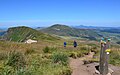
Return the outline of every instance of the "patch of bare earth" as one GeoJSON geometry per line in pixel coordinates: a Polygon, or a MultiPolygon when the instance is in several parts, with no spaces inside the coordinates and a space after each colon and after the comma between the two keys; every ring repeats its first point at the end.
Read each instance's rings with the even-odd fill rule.
{"type": "MultiPolygon", "coordinates": [[[[92,59],[92,58],[94,54],[94,53],[91,52],[90,54],[85,56],[85,57],[75,59],[71,58],[70,59],[70,66],[72,70],[72,75],[97,75],[99,74],[95,74],[95,66],[99,65],[99,63],[93,63],[84,65],[84,64],[83,60],[92,59]]],[[[116,66],[109,65],[109,67],[115,72],[111,75],[120,75],[120,67],[116,67],[116,66]]]]}

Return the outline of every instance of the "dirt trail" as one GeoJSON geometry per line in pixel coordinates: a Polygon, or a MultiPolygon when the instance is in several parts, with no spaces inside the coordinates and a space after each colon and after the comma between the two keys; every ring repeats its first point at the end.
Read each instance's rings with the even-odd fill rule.
{"type": "Polygon", "coordinates": [[[89,72],[85,72],[88,70],[86,68],[88,67],[84,66],[82,61],[78,59],[71,59],[70,66],[72,69],[73,70],[72,75],[89,75],[89,72]]]}
{"type": "MultiPolygon", "coordinates": [[[[99,74],[95,74],[95,66],[100,64],[98,63],[93,63],[85,65],[84,64],[83,60],[87,60],[92,59],[92,58],[94,54],[93,52],[90,52],[90,54],[85,56],[85,57],[75,59],[71,58],[70,59],[70,66],[72,70],[72,75],[97,75],[99,74]]],[[[120,67],[111,65],[109,65],[109,69],[110,67],[114,72],[113,71],[112,75],[120,75],[120,67]]]]}
{"type": "Polygon", "coordinates": [[[72,75],[93,75],[95,68],[94,67],[88,68],[90,66],[84,65],[82,64],[84,64],[83,60],[87,59],[91,59],[93,57],[94,53],[92,52],[90,52],[90,54],[85,56],[85,57],[75,59],[71,58],[70,59],[70,66],[73,72],[72,71],[72,75]],[[88,69],[90,69],[94,70],[92,71],[88,69]]]}

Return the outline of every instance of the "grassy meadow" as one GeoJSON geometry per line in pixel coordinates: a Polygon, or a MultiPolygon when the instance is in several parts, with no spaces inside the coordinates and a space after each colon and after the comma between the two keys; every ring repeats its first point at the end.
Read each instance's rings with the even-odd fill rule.
{"type": "MultiPolygon", "coordinates": [[[[94,58],[90,61],[99,61],[99,52],[100,48],[99,43],[96,42],[84,41],[77,40],[78,44],[78,47],[76,48],[73,47],[73,40],[65,40],[67,43],[67,47],[65,48],[64,49],[63,44],[64,40],[59,40],[55,41],[38,41],[37,43],[29,44],[13,42],[9,42],[1,41],[0,44],[0,75],[71,75],[72,71],[70,67],[69,66],[69,59],[70,57],[75,58],[83,57],[84,55],[88,55],[90,51],[95,52],[95,56],[98,58],[94,58]]],[[[119,50],[114,47],[111,49],[115,51],[113,52],[112,50],[111,54],[110,59],[110,63],[114,65],[120,65],[120,58],[119,60],[120,54],[120,50],[119,50]]]]}
{"type": "Polygon", "coordinates": [[[88,54],[92,48],[92,45],[88,44],[88,45],[83,44],[79,42],[78,43],[78,47],[76,48],[73,47],[73,41],[69,40],[65,40],[67,41],[67,47],[65,48],[64,49],[63,44],[64,40],[59,40],[57,41],[38,41],[38,43],[28,44],[23,43],[9,42],[0,42],[0,75],[71,75],[72,70],[70,69],[69,64],[69,57],[75,58],[82,57],[88,54]]]}

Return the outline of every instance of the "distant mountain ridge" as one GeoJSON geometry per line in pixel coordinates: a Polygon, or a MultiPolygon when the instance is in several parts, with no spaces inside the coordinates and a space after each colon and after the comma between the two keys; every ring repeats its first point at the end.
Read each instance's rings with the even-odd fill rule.
{"type": "MultiPolygon", "coordinates": [[[[0,33],[0,35],[3,35],[4,33],[4,36],[2,36],[2,39],[4,39],[8,41],[23,42],[28,39],[43,40],[56,40],[61,39],[55,36],[52,35],[63,36],[71,37],[80,38],[92,40],[97,40],[97,41],[101,39],[101,37],[107,37],[111,38],[113,42],[119,42],[120,40],[120,30],[118,27],[117,29],[113,27],[113,28],[108,27],[106,28],[96,28],[98,29],[92,28],[76,28],[65,25],[57,24],[51,26],[50,27],[42,28],[40,26],[40,31],[38,27],[38,31],[37,29],[33,29],[28,27],[22,26],[18,27],[14,27],[10,28],[5,32],[0,33]]],[[[82,27],[84,27],[83,25],[82,27]]]]}
{"type": "Polygon", "coordinates": [[[53,25],[50,27],[43,29],[39,30],[46,33],[53,34],[61,36],[68,36],[79,37],[86,38],[92,40],[96,40],[96,38],[101,37],[101,35],[97,33],[95,29],[80,29],[67,26],[67,25],[66,25],[57,24],[53,25]]]}
{"type": "Polygon", "coordinates": [[[102,30],[107,29],[120,29],[120,27],[111,27],[107,26],[109,27],[97,26],[90,26],[82,25],[78,25],[76,26],[72,26],[73,28],[82,29],[98,29],[102,30]]]}
{"type": "Polygon", "coordinates": [[[28,27],[22,26],[18,27],[13,27],[8,29],[7,32],[3,37],[3,39],[10,41],[21,42],[23,42],[28,39],[41,40],[55,40],[59,38],[57,38],[47,34],[45,34],[34,29],[28,27]]]}
{"type": "Polygon", "coordinates": [[[38,27],[34,29],[39,30],[46,28],[47,27],[38,27]]]}
{"type": "Polygon", "coordinates": [[[115,43],[119,41],[120,41],[120,30],[118,26],[118,28],[114,27],[102,27],[98,28],[100,27],[96,27],[86,26],[88,27],[84,26],[81,26],[81,28],[70,27],[66,25],[56,24],[54,25],[53,25],[50,27],[39,30],[45,33],[52,34],[54,34],[60,36],[67,36],[81,38],[92,40],[97,40],[98,41],[103,37],[111,38],[113,40],[111,41],[115,43]]]}
{"type": "Polygon", "coordinates": [[[97,29],[99,27],[94,26],[90,26],[81,25],[77,26],[73,26],[74,28],[83,29],[97,29]]]}
{"type": "Polygon", "coordinates": [[[53,26],[40,30],[43,32],[45,32],[51,34],[55,34],[63,36],[68,36],[73,35],[74,29],[70,27],[65,25],[55,24],[56,25],[51,25],[53,26]]]}

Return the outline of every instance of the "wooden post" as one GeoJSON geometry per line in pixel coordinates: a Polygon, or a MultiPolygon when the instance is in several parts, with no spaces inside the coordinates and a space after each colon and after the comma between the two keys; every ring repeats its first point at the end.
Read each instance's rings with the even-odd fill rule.
{"type": "Polygon", "coordinates": [[[108,73],[108,66],[109,54],[110,48],[109,50],[110,46],[110,40],[107,39],[107,44],[105,41],[101,41],[101,45],[100,58],[100,69],[99,67],[100,71],[100,74],[105,75],[109,74],[108,73]]]}
{"type": "Polygon", "coordinates": [[[109,39],[107,40],[106,49],[107,47],[105,55],[106,56],[105,63],[105,73],[108,74],[108,69],[109,61],[109,57],[110,45],[110,40],[109,39]]]}
{"type": "Polygon", "coordinates": [[[104,75],[104,71],[105,65],[104,67],[105,57],[105,45],[106,47],[105,41],[102,41],[101,39],[101,45],[100,58],[100,66],[99,71],[100,69],[100,74],[104,75]]]}
{"type": "Polygon", "coordinates": [[[101,39],[101,44],[100,57],[100,65],[99,63],[100,67],[99,69],[100,73],[101,75],[103,71],[103,59],[102,61],[103,55],[102,57],[103,53],[103,44],[101,39]]]}
{"type": "Polygon", "coordinates": [[[105,50],[107,49],[107,44],[105,42],[104,51],[104,58],[103,58],[104,60],[103,65],[104,63],[103,69],[103,71],[102,75],[107,75],[107,71],[106,73],[107,68],[106,65],[107,67],[106,62],[106,54],[105,50]]]}

